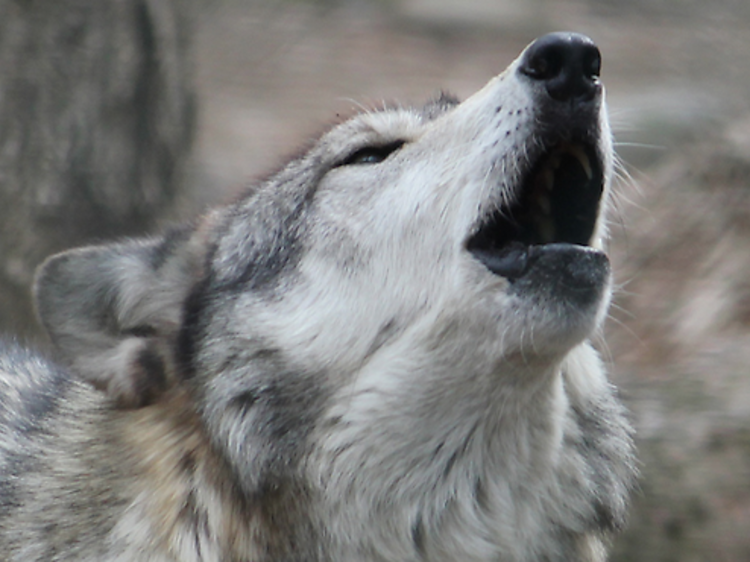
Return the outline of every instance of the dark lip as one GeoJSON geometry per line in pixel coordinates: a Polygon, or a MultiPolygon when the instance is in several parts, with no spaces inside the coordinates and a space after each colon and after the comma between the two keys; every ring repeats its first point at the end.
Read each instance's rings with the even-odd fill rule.
{"type": "Polygon", "coordinates": [[[523,176],[512,205],[497,209],[484,218],[466,243],[467,250],[493,273],[512,280],[522,275],[527,266],[529,248],[549,244],[570,244],[586,246],[590,244],[596,226],[604,184],[604,165],[594,143],[574,140],[554,142],[536,158],[523,176]]]}

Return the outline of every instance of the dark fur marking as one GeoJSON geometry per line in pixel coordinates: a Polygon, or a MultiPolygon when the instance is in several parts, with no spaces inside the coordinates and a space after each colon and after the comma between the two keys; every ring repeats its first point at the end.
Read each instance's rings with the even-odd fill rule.
{"type": "Polygon", "coordinates": [[[447,478],[456,462],[460,457],[459,451],[455,451],[449,458],[444,468],[443,473],[443,478],[447,478]]]}
{"type": "Polygon", "coordinates": [[[153,337],[157,335],[156,329],[152,326],[144,324],[125,329],[121,333],[126,336],[130,336],[142,338],[146,338],[153,337]]]}
{"type": "Polygon", "coordinates": [[[309,409],[319,394],[312,384],[307,384],[305,391],[301,393],[290,387],[298,385],[294,383],[288,387],[280,385],[274,385],[270,387],[263,393],[266,397],[266,403],[272,415],[267,421],[271,437],[280,440],[287,439],[290,444],[299,441],[309,433],[309,424],[300,424],[300,417],[308,418],[311,423],[316,418],[309,413],[309,409]]]}
{"type": "Polygon", "coordinates": [[[608,501],[609,497],[618,498],[624,491],[632,488],[634,484],[634,472],[631,467],[631,482],[621,482],[612,476],[610,466],[618,460],[618,451],[608,451],[623,440],[629,439],[629,435],[620,434],[619,428],[608,423],[607,405],[588,403],[585,408],[573,407],[572,411],[575,419],[581,430],[582,438],[572,443],[589,462],[591,469],[597,495],[592,501],[594,516],[591,522],[593,528],[617,532],[625,526],[627,510],[608,501]]]}
{"type": "Polygon", "coordinates": [[[307,441],[322,408],[322,391],[311,383],[297,380],[287,386],[275,385],[264,393],[265,403],[262,418],[263,422],[259,429],[262,434],[262,438],[273,445],[274,455],[266,460],[262,478],[263,487],[277,487],[282,481],[295,476],[299,462],[307,447],[307,441]],[[302,391],[292,388],[301,384],[305,387],[302,391]]]}
{"type": "Polygon", "coordinates": [[[169,230],[164,234],[163,238],[153,249],[149,256],[149,262],[153,269],[157,270],[161,269],[168,259],[176,254],[178,249],[191,238],[193,230],[192,224],[173,228],[169,230]]]}
{"type": "Polygon", "coordinates": [[[184,454],[179,463],[179,467],[181,471],[189,475],[194,475],[197,465],[197,463],[194,454],[191,452],[187,452],[189,453],[184,454]]]}
{"type": "Polygon", "coordinates": [[[256,404],[260,398],[257,392],[253,390],[249,390],[232,398],[231,403],[232,405],[237,407],[241,412],[243,416],[247,415],[249,412],[256,404]]]}
{"type": "MultiPolygon", "coordinates": [[[[9,361],[7,372],[11,373],[15,372],[14,378],[23,379],[17,389],[20,393],[19,403],[22,409],[18,411],[4,410],[2,396],[0,396],[0,420],[9,425],[11,429],[24,434],[36,433],[42,429],[43,423],[58,406],[59,400],[71,383],[68,375],[45,361],[43,371],[46,376],[43,380],[38,378],[39,368],[31,365],[32,362],[39,362],[38,358],[19,348],[2,349],[0,344],[0,357],[5,356],[9,361]]],[[[5,369],[0,364],[0,373],[5,369]]]]}
{"type": "Polygon", "coordinates": [[[215,243],[208,250],[206,275],[193,287],[183,306],[183,324],[177,339],[177,360],[182,378],[191,379],[195,373],[196,342],[200,341],[210,325],[211,305],[214,301],[226,299],[227,295],[235,295],[264,290],[274,286],[279,277],[297,263],[302,253],[301,233],[303,229],[302,219],[305,209],[312,203],[318,184],[325,172],[316,170],[317,161],[308,164],[310,178],[304,183],[305,189],[296,194],[292,204],[282,203],[284,197],[289,197],[288,187],[297,183],[299,170],[289,171],[285,168],[270,180],[268,189],[250,194],[243,204],[237,206],[216,234],[216,239],[230,238],[229,231],[236,220],[242,223],[254,223],[255,238],[237,240],[238,248],[226,250],[237,264],[233,271],[220,273],[210,265],[220,250],[215,243]]]}
{"type": "Polygon", "coordinates": [[[237,452],[232,445],[225,449],[230,463],[234,464],[242,486],[252,502],[264,502],[265,498],[295,484],[298,477],[298,466],[309,445],[308,438],[324,408],[327,391],[320,383],[321,377],[308,373],[300,373],[290,369],[278,352],[265,348],[262,352],[254,354],[250,351],[243,362],[237,361],[228,371],[242,372],[248,383],[225,398],[218,397],[217,401],[211,400],[211,409],[217,409],[236,434],[238,423],[247,447],[254,451],[252,458],[237,452]]]}
{"type": "Polygon", "coordinates": [[[419,514],[411,529],[411,536],[414,547],[420,558],[425,558],[426,554],[424,528],[421,516],[419,514]]]}
{"type": "Polygon", "coordinates": [[[484,484],[481,479],[477,477],[475,482],[473,491],[475,500],[477,504],[481,510],[486,512],[490,510],[489,496],[488,492],[484,484]]]}
{"type": "Polygon", "coordinates": [[[283,271],[295,264],[301,254],[301,244],[294,229],[281,231],[285,233],[261,257],[248,261],[241,275],[231,283],[225,284],[220,288],[228,291],[241,293],[246,290],[254,291],[266,287],[279,278],[283,271]]]}
{"type": "Polygon", "coordinates": [[[201,537],[210,537],[210,528],[208,522],[208,515],[205,510],[199,507],[193,491],[190,491],[180,511],[179,517],[186,522],[189,527],[193,529],[194,548],[198,559],[202,559],[201,537]]]}
{"type": "Polygon", "coordinates": [[[191,380],[195,374],[194,356],[196,351],[196,342],[200,340],[200,335],[205,329],[205,320],[201,313],[205,305],[206,286],[210,284],[209,278],[203,278],[190,292],[183,305],[183,323],[177,338],[176,355],[176,363],[178,367],[178,375],[184,380],[191,380]]]}
{"type": "Polygon", "coordinates": [[[611,507],[607,505],[599,499],[594,501],[593,505],[595,513],[594,522],[594,529],[604,529],[616,532],[622,530],[625,524],[624,517],[618,516],[615,515],[611,507]]]}
{"type": "Polygon", "coordinates": [[[134,366],[136,370],[133,374],[133,377],[136,382],[135,390],[141,405],[146,405],[151,403],[166,390],[167,386],[166,369],[163,359],[158,352],[150,347],[146,347],[139,355],[136,360],[134,366]]]}
{"type": "MultiPolygon", "coordinates": [[[[4,518],[4,514],[10,514],[12,508],[22,507],[23,503],[18,487],[19,480],[23,475],[34,471],[38,468],[39,462],[31,452],[22,453],[14,451],[0,451],[0,485],[0,521],[4,518]]],[[[18,444],[24,444],[23,440],[18,444]]]]}
{"type": "Polygon", "coordinates": [[[397,326],[395,318],[391,318],[380,327],[364,357],[364,361],[366,361],[389,341],[397,334],[397,326]]]}
{"type": "Polygon", "coordinates": [[[58,396],[54,393],[59,389],[61,391],[68,386],[68,381],[62,377],[56,377],[46,382],[49,386],[44,389],[35,389],[38,391],[31,393],[27,393],[23,395],[23,400],[25,412],[21,412],[17,420],[16,429],[26,433],[30,433],[40,431],[44,421],[49,418],[49,414],[56,409],[59,401],[58,396]]]}
{"type": "Polygon", "coordinates": [[[18,401],[11,405],[8,404],[4,395],[0,393],[0,423],[12,441],[13,449],[0,448],[0,520],[7,514],[12,513],[12,507],[20,507],[23,503],[23,497],[18,485],[24,475],[41,470],[43,462],[37,454],[32,439],[36,436],[46,434],[45,425],[58,406],[60,398],[66,393],[70,380],[65,372],[56,368],[16,345],[0,341],[0,374],[8,384],[15,386],[20,395],[18,401]]]}
{"type": "Polygon", "coordinates": [[[442,440],[435,448],[433,452],[433,460],[436,460],[443,448],[444,448],[445,444],[442,440]]]}
{"type": "Polygon", "coordinates": [[[326,429],[330,429],[335,427],[341,424],[345,424],[342,414],[329,417],[322,422],[322,426],[326,429]]]}
{"type": "Polygon", "coordinates": [[[220,291],[240,292],[255,291],[265,288],[279,277],[284,270],[296,264],[301,257],[302,245],[303,218],[306,210],[312,203],[320,181],[328,170],[313,156],[304,171],[284,169],[272,182],[272,187],[279,192],[273,194],[274,200],[264,202],[263,197],[268,197],[268,191],[260,193],[259,201],[252,198],[244,205],[240,206],[228,226],[237,219],[244,223],[250,218],[255,219],[258,235],[252,241],[254,246],[241,248],[237,253],[239,259],[244,260],[239,266],[239,275],[225,277],[216,289],[220,291]],[[299,193],[295,194],[291,204],[287,203],[282,204],[276,198],[291,195],[286,192],[290,186],[298,185],[300,175],[308,177],[299,193]],[[261,208],[265,211],[262,217],[258,217],[256,207],[261,208]]]}
{"type": "Polygon", "coordinates": [[[449,475],[456,462],[466,455],[467,449],[473,438],[478,426],[478,421],[472,428],[462,443],[452,454],[449,458],[443,470],[443,478],[447,478],[449,475]]]}

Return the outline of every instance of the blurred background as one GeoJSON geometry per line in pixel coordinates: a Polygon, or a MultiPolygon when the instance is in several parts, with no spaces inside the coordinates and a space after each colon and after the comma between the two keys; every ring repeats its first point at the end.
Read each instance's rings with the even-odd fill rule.
{"type": "Polygon", "coordinates": [[[33,269],[47,254],[74,245],[152,231],[229,198],[275,168],[329,124],[360,109],[391,103],[421,104],[444,90],[465,98],[503,69],[533,38],[553,30],[574,30],[591,36],[603,51],[603,72],[621,166],[611,248],[618,288],[601,349],[637,425],[643,475],[627,533],[616,539],[613,560],[647,562],[750,561],[750,49],[750,3],[745,0],[189,0],[60,0],[46,3],[0,0],[0,331],[44,346],[28,298],[33,269]]]}

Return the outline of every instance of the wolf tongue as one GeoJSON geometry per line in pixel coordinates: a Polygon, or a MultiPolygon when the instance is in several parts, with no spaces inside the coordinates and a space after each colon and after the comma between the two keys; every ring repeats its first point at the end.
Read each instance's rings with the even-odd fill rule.
{"type": "Polygon", "coordinates": [[[475,250],[475,254],[489,270],[496,274],[511,280],[520,276],[524,273],[528,260],[528,246],[518,242],[512,242],[498,250],[491,251],[481,250],[475,250]]]}

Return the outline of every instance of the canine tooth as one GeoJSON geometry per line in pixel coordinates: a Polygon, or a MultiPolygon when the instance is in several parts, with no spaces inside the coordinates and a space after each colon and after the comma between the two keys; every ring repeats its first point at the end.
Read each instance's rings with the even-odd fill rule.
{"type": "Polygon", "coordinates": [[[585,152],[581,146],[577,145],[569,145],[567,148],[567,152],[576,158],[579,162],[583,168],[587,176],[588,180],[593,179],[593,172],[589,157],[585,152]]]}

